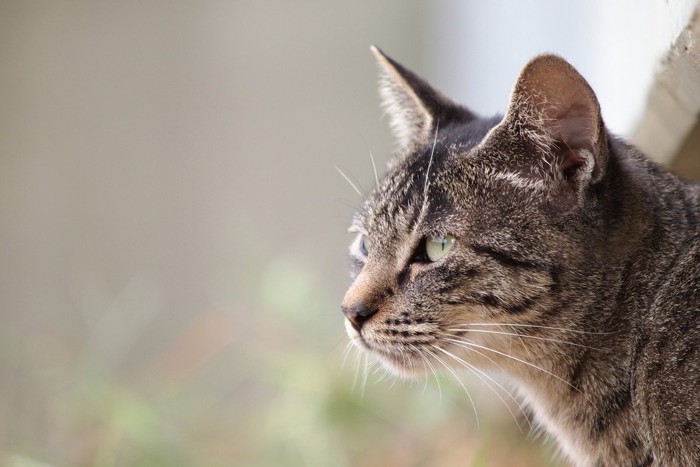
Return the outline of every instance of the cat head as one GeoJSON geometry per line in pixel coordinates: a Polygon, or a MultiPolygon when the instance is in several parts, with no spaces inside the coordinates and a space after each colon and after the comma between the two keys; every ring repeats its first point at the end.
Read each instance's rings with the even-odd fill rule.
{"type": "Polygon", "coordinates": [[[585,260],[598,191],[606,172],[608,145],[598,102],[589,85],[569,63],[555,55],[541,55],[528,62],[516,80],[505,117],[483,119],[447,98],[421,78],[373,47],[381,72],[380,92],[399,146],[386,175],[356,213],[350,230],[358,233],[351,247],[353,281],[342,302],[347,332],[357,346],[372,353],[397,374],[418,374],[452,357],[485,364],[497,363],[502,350],[517,354],[518,340],[503,329],[522,329],[534,333],[554,323],[558,303],[580,287],[566,272],[585,260]]]}

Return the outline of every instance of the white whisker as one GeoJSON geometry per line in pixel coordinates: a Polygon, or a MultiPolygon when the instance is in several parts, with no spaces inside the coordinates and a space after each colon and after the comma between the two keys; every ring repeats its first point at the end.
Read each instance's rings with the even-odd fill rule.
{"type": "Polygon", "coordinates": [[[504,392],[515,403],[530,427],[532,429],[529,419],[520,402],[516,400],[508,390],[490,376],[474,365],[471,364],[454,354],[436,345],[431,346],[444,353],[449,357],[461,364],[477,376],[487,387],[493,391],[506,407],[518,427],[519,431],[522,433],[522,428],[515,415],[508,404],[498,392],[491,385],[485,378],[489,380],[504,392]]]}
{"type": "MultiPolygon", "coordinates": [[[[535,358],[530,349],[530,346],[526,345],[522,335],[515,330],[513,330],[516,335],[518,340],[520,343],[522,347],[526,351],[528,358],[529,356],[530,361],[535,361],[535,358]]],[[[509,352],[512,353],[512,342],[511,340],[510,345],[509,352]]]]}
{"type": "Polygon", "coordinates": [[[489,330],[477,329],[470,329],[467,327],[464,328],[454,329],[449,329],[450,331],[461,332],[465,332],[482,333],[502,335],[543,341],[566,344],[578,347],[595,350],[603,350],[598,348],[585,345],[574,342],[539,336],[534,336],[523,334],[489,330]]]}
{"type": "Polygon", "coordinates": [[[617,333],[613,331],[609,332],[599,332],[585,331],[576,329],[555,327],[549,326],[527,324],[515,323],[466,323],[464,324],[460,324],[457,326],[505,326],[512,327],[535,328],[542,329],[555,330],[574,333],[596,335],[609,335],[617,333]]]}
{"type": "Polygon", "coordinates": [[[469,399],[474,411],[477,428],[479,428],[480,424],[476,407],[471,395],[464,384],[459,377],[455,371],[436,354],[432,351],[425,349],[429,354],[452,374],[464,390],[469,399]]]}
{"type": "Polygon", "coordinates": [[[371,150],[370,149],[369,154],[371,161],[374,175],[376,184],[377,186],[379,185],[379,181],[378,174],[374,158],[371,150]]]}
{"type": "Polygon", "coordinates": [[[341,369],[344,369],[347,362],[347,360],[351,351],[351,349],[355,348],[352,341],[348,341],[345,347],[342,355],[343,355],[342,363],[341,365],[341,369]]]}
{"type": "MultiPolygon", "coordinates": [[[[422,353],[420,349],[414,346],[409,344],[409,348],[411,348],[416,354],[420,356],[430,370],[433,375],[437,385],[439,393],[439,400],[441,406],[442,404],[442,391],[440,382],[436,371],[434,367],[428,358],[422,353]]],[[[425,388],[427,387],[428,379],[427,373],[426,372],[424,391],[425,393],[425,388]]]]}
{"type": "Polygon", "coordinates": [[[437,138],[439,129],[439,120],[437,120],[436,125],[435,134],[428,166],[427,167],[423,192],[423,199],[421,209],[418,218],[413,227],[412,231],[414,234],[422,223],[425,216],[427,212],[428,200],[428,195],[429,177],[432,164],[436,147],[437,138]]]}
{"type": "Polygon", "coordinates": [[[358,187],[343,171],[340,167],[336,166],[335,167],[338,172],[351,186],[356,192],[359,196],[363,197],[363,191],[361,191],[358,187]]]}
{"type": "Polygon", "coordinates": [[[435,134],[430,157],[428,166],[426,172],[426,176],[424,186],[424,201],[426,198],[430,172],[436,147],[437,138],[439,129],[439,120],[437,120],[436,125],[435,134]]]}
{"type": "Polygon", "coordinates": [[[353,346],[355,353],[355,357],[353,362],[354,374],[352,388],[353,393],[357,389],[357,385],[359,380],[360,361],[363,357],[362,353],[357,347],[353,346]]]}
{"type": "Polygon", "coordinates": [[[508,354],[488,347],[477,344],[471,341],[461,338],[459,339],[449,338],[444,340],[454,343],[454,344],[465,348],[470,347],[474,347],[495,353],[543,372],[549,375],[565,384],[580,393],[586,397],[586,395],[580,391],[581,390],[559,376],[549,371],[534,364],[508,354]]]}
{"type": "MultiPolygon", "coordinates": [[[[465,349],[482,357],[487,360],[502,372],[506,374],[506,371],[500,364],[490,357],[482,352],[476,349],[470,348],[465,349]]],[[[456,336],[452,334],[443,332],[438,333],[447,339],[456,338],[456,336]]]]}
{"type": "Polygon", "coordinates": [[[357,357],[354,364],[355,368],[355,373],[352,388],[353,392],[359,391],[361,397],[364,397],[364,389],[363,384],[364,374],[364,370],[367,364],[368,355],[363,351],[357,350],[357,357]]]}

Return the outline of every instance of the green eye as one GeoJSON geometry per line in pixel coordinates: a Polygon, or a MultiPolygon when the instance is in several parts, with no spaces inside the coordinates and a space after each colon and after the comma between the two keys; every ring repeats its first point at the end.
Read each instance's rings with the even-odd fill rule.
{"type": "Polygon", "coordinates": [[[439,260],[449,252],[453,246],[456,240],[454,236],[450,235],[441,235],[439,236],[430,236],[425,239],[425,247],[426,255],[430,261],[434,262],[439,260]]]}

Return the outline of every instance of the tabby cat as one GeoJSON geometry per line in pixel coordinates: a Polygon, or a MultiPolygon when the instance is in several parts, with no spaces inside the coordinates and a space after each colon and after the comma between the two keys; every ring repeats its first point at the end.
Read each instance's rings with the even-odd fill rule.
{"type": "Polygon", "coordinates": [[[421,375],[437,366],[466,367],[487,376],[486,370],[505,371],[541,425],[575,466],[700,466],[700,187],[680,180],[605,130],[595,92],[566,60],[554,55],[538,55],[523,68],[515,83],[505,117],[482,118],[444,96],[412,72],[373,47],[382,71],[381,93],[399,148],[385,175],[354,216],[351,230],[359,233],[350,247],[354,279],[342,302],[346,330],[354,344],[375,357],[392,372],[407,377],[421,375]]]}

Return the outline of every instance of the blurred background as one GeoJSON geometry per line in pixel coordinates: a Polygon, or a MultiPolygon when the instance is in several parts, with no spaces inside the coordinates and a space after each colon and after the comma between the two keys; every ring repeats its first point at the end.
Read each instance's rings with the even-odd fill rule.
{"type": "Polygon", "coordinates": [[[373,43],[479,113],[489,115],[504,111],[511,84],[523,64],[536,53],[551,51],[564,55],[588,78],[599,96],[607,124],[618,134],[633,135],[659,62],[689,18],[691,1],[670,9],[664,1],[577,2],[381,1],[172,1],[1,0],[0,9],[0,464],[11,466],[559,466],[551,446],[524,426],[521,433],[508,408],[482,382],[463,377],[477,408],[478,419],[460,383],[448,375],[411,384],[384,379],[347,348],[339,304],[349,280],[346,270],[347,225],[360,196],[335,170],[340,167],[361,190],[370,191],[374,181],[370,150],[381,169],[391,154],[392,142],[376,98],[376,67],[367,47],[373,43]]]}

